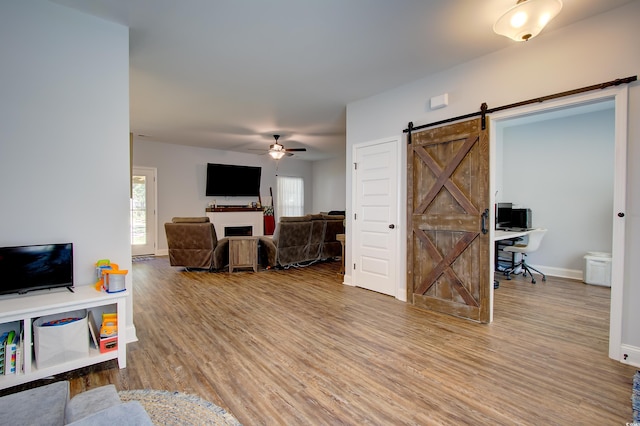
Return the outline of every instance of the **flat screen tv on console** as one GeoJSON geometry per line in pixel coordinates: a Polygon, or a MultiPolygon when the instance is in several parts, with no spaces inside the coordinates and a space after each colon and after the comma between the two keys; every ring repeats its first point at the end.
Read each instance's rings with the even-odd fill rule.
{"type": "Polygon", "coordinates": [[[66,287],[70,290],[73,286],[73,243],[68,243],[56,244],[34,245],[0,248],[0,294],[9,294],[14,293],[23,294],[30,291],[66,287]]]}
{"type": "Polygon", "coordinates": [[[260,192],[261,167],[207,163],[206,196],[259,196],[260,192]]]}

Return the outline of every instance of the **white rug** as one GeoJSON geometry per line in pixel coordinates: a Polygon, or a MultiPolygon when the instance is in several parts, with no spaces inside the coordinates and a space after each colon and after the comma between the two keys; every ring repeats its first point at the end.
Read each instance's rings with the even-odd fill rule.
{"type": "Polygon", "coordinates": [[[155,425],[209,425],[232,426],[242,426],[235,417],[220,407],[199,397],[178,392],[174,392],[154,390],[131,390],[118,392],[119,396],[122,402],[137,400],[145,409],[155,425]]]}

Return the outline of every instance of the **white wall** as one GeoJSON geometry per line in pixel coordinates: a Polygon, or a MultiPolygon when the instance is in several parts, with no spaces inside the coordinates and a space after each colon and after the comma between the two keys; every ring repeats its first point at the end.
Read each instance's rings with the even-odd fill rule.
{"type": "Polygon", "coordinates": [[[346,155],[339,156],[341,157],[319,161],[312,162],[313,185],[313,212],[328,212],[334,210],[342,211],[345,210],[346,199],[345,186],[345,169],[346,155]]]}
{"type": "MultiPolygon", "coordinates": [[[[620,8],[554,32],[545,32],[527,43],[516,43],[505,49],[390,91],[349,104],[347,110],[347,164],[351,164],[352,145],[372,140],[401,135],[410,120],[419,125],[477,111],[485,101],[490,108],[638,74],[640,66],[637,43],[640,33],[637,18],[640,14],[640,1],[635,1],[620,8]],[[449,93],[450,106],[432,112],[428,108],[429,97],[449,93]]],[[[627,209],[625,219],[627,233],[624,294],[625,306],[623,316],[623,342],[640,348],[640,310],[632,308],[632,301],[640,300],[640,282],[634,278],[640,275],[640,266],[637,261],[640,256],[640,168],[634,166],[640,163],[640,122],[636,119],[640,114],[640,89],[635,82],[629,88],[627,209]]],[[[351,224],[347,221],[347,263],[351,262],[351,224]]],[[[347,199],[351,199],[351,175],[348,170],[346,186],[347,199]]],[[[406,207],[403,202],[401,219],[406,218],[406,207]]],[[[402,240],[406,241],[405,226],[401,226],[402,240]]],[[[406,158],[402,158],[402,164],[406,166],[406,158]]],[[[400,268],[406,263],[401,258],[400,268]]]]}
{"type": "MultiPolygon", "coordinates": [[[[129,120],[128,28],[42,0],[4,1],[0,3],[0,94],[0,198],[1,202],[0,241],[1,246],[59,242],[72,242],[74,246],[74,271],[75,285],[94,285],[94,264],[99,259],[108,258],[120,265],[121,269],[130,269],[131,261],[129,226],[129,120]]],[[[131,274],[127,275],[127,285],[132,286],[131,274]]],[[[132,328],[132,310],[127,316],[132,328]]]]}
{"type": "Polygon", "coordinates": [[[502,182],[498,181],[496,201],[514,203],[514,207],[532,208],[532,226],[548,228],[540,250],[528,255],[528,262],[554,275],[581,279],[584,262],[583,256],[589,251],[611,252],[613,219],[614,109],[604,110],[503,128],[502,157],[504,161],[501,168],[502,182]]]}
{"type": "Polygon", "coordinates": [[[206,169],[207,163],[219,163],[262,167],[261,180],[261,194],[264,203],[270,193],[268,188],[273,188],[273,194],[276,195],[276,175],[303,177],[305,182],[305,213],[313,213],[313,178],[311,162],[286,158],[280,161],[276,170],[277,163],[269,156],[178,145],[138,139],[134,139],[133,160],[135,166],[146,167],[153,167],[157,169],[158,241],[157,253],[161,254],[166,253],[167,247],[164,223],[170,221],[173,216],[204,216],[207,205],[214,200],[221,205],[245,205],[253,201],[258,201],[256,197],[205,197],[206,169]]]}

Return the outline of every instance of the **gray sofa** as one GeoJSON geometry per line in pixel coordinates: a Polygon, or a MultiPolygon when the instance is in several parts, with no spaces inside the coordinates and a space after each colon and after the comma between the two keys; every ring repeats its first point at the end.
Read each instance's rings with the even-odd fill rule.
{"type": "Polygon", "coordinates": [[[302,216],[281,217],[276,226],[273,236],[260,237],[260,262],[262,266],[280,266],[285,267],[298,264],[305,264],[320,260],[338,257],[342,255],[341,243],[336,239],[336,235],[344,232],[344,215],[313,214],[302,216]]]}
{"type": "Polygon", "coordinates": [[[60,381],[43,386],[4,396],[0,398],[0,424],[21,425],[72,425],[76,426],[153,425],[152,421],[142,406],[136,401],[122,403],[114,386],[108,385],[92,389],[77,395],[69,399],[69,381],[60,381]]]}

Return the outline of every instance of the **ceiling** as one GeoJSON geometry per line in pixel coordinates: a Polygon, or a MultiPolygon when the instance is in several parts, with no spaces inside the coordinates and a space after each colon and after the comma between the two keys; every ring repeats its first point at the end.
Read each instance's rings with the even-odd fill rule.
{"type": "MultiPolygon", "coordinates": [[[[492,25],[501,14],[515,4],[515,0],[120,0],[50,0],[54,2],[130,27],[130,126],[135,139],[163,142],[259,154],[273,143],[273,134],[281,134],[280,142],[288,148],[308,148],[290,159],[317,160],[335,157],[345,152],[346,104],[408,83],[516,43],[492,32],[492,25]]],[[[563,11],[544,31],[552,31],[635,0],[564,0],[563,11]]]]}

